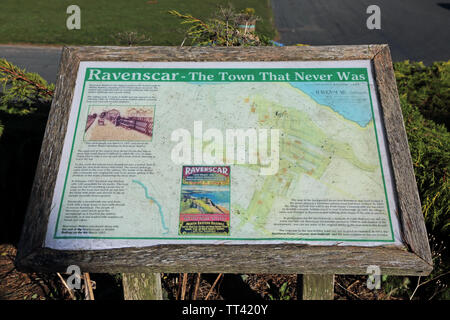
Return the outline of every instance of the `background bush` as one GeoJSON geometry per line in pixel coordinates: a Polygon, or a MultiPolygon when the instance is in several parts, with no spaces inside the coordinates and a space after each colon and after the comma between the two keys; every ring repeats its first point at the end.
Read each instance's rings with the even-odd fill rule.
{"type": "Polygon", "coordinates": [[[408,298],[417,298],[428,299],[433,298],[450,299],[449,280],[449,260],[448,243],[450,227],[449,207],[450,201],[449,169],[450,165],[450,135],[448,131],[449,115],[448,109],[449,94],[450,62],[435,62],[432,66],[426,67],[420,62],[403,61],[394,64],[401,105],[417,184],[433,257],[434,269],[430,276],[425,278],[411,277],[385,277],[384,289],[391,294],[408,298]]]}
{"type": "Polygon", "coordinates": [[[0,224],[2,228],[0,234],[0,243],[17,243],[21,229],[33,180],[49,110],[53,95],[54,85],[46,82],[42,77],[35,73],[31,73],[10,63],[4,59],[0,59],[0,187],[0,199],[1,207],[0,224]]]}
{"type": "Polygon", "coordinates": [[[427,67],[421,62],[415,62],[406,61],[394,63],[395,74],[400,95],[404,97],[406,101],[416,107],[425,118],[432,120],[439,124],[444,124],[449,131],[450,125],[450,108],[449,104],[450,98],[450,61],[444,62],[436,62],[431,66],[427,67]]]}

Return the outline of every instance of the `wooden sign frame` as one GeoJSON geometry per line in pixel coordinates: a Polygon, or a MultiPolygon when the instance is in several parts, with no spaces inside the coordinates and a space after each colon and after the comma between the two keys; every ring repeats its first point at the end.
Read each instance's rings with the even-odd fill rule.
{"type": "Polygon", "coordinates": [[[178,272],[191,273],[196,272],[331,274],[366,274],[368,265],[380,266],[382,274],[405,275],[428,275],[432,269],[432,260],[404,125],[389,48],[385,45],[358,45],[354,46],[253,47],[246,48],[179,47],[64,47],[58,75],[56,89],[46,129],[18,252],[17,264],[20,269],[44,272],[65,271],[68,265],[78,265],[85,272],[178,272]],[[373,67],[391,160],[399,210],[398,215],[404,247],[383,246],[371,247],[349,246],[313,246],[290,244],[264,245],[164,245],[148,247],[77,251],[46,249],[44,243],[55,185],[76,82],[78,68],[81,61],[304,61],[313,61],[317,60],[372,60],[373,67]]]}

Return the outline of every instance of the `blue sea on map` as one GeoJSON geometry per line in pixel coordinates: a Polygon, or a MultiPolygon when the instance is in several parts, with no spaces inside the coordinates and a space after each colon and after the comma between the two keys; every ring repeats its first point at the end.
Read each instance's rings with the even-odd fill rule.
{"type": "MultiPolygon", "coordinates": [[[[333,110],[338,113],[346,119],[357,123],[359,126],[364,127],[368,125],[372,119],[372,114],[368,91],[367,82],[348,83],[338,82],[319,82],[289,82],[289,84],[305,93],[318,103],[329,107],[333,110]],[[345,90],[345,94],[341,92],[345,90]]],[[[189,82],[190,84],[197,85],[223,85],[228,83],[224,82],[206,82],[199,81],[195,82],[189,82]]]]}
{"type": "Polygon", "coordinates": [[[301,82],[289,82],[292,86],[302,91],[313,99],[318,103],[329,107],[347,119],[357,123],[359,126],[364,127],[372,120],[372,115],[371,106],[368,93],[368,88],[366,83],[351,83],[343,85],[342,82],[317,83],[301,82]]]}

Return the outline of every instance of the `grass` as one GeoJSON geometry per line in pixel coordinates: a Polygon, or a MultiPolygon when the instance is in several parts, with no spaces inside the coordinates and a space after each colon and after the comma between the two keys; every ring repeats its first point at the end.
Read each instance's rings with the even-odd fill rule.
{"type": "Polygon", "coordinates": [[[262,21],[257,22],[257,32],[273,38],[276,33],[272,21],[272,13],[269,0],[192,0],[188,1],[170,0],[131,0],[127,1],[113,0],[99,0],[93,1],[79,0],[75,3],[81,8],[81,30],[68,30],[66,26],[66,19],[70,16],[66,12],[67,7],[74,1],[64,0],[47,0],[43,1],[21,0],[3,0],[1,4],[0,17],[0,43],[66,44],[77,45],[113,45],[118,43],[112,36],[120,32],[135,31],[152,39],[144,45],[179,45],[182,41],[187,27],[180,25],[180,20],[168,14],[168,10],[176,10],[182,13],[189,13],[198,18],[203,19],[211,17],[219,5],[225,6],[230,2],[235,9],[241,10],[247,7],[255,8],[256,14],[261,17],[262,21]]]}

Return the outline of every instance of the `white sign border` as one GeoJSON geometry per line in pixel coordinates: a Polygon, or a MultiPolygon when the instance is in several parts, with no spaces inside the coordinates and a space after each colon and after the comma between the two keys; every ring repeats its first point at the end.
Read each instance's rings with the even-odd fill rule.
{"type": "Polygon", "coordinates": [[[132,62],[110,61],[80,61],[73,99],[60,163],[54,191],[44,247],[61,250],[93,250],[135,247],[143,247],[168,244],[210,244],[217,245],[226,244],[230,245],[285,244],[302,244],[320,246],[359,246],[363,247],[382,246],[403,246],[400,230],[396,192],[393,187],[393,173],[388,150],[382,115],[373,74],[373,68],[371,60],[346,60],[342,61],[315,61],[237,62],[132,62]],[[235,68],[364,68],[368,69],[369,83],[383,170],[390,211],[390,219],[394,237],[394,242],[358,241],[319,241],[297,240],[193,240],[188,238],[176,240],[150,239],[135,239],[131,240],[119,239],[54,239],[54,232],[56,224],[71,151],[73,142],[77,116],[80,106],[86,70],[86,68],[100,68],[235,68]]]}

